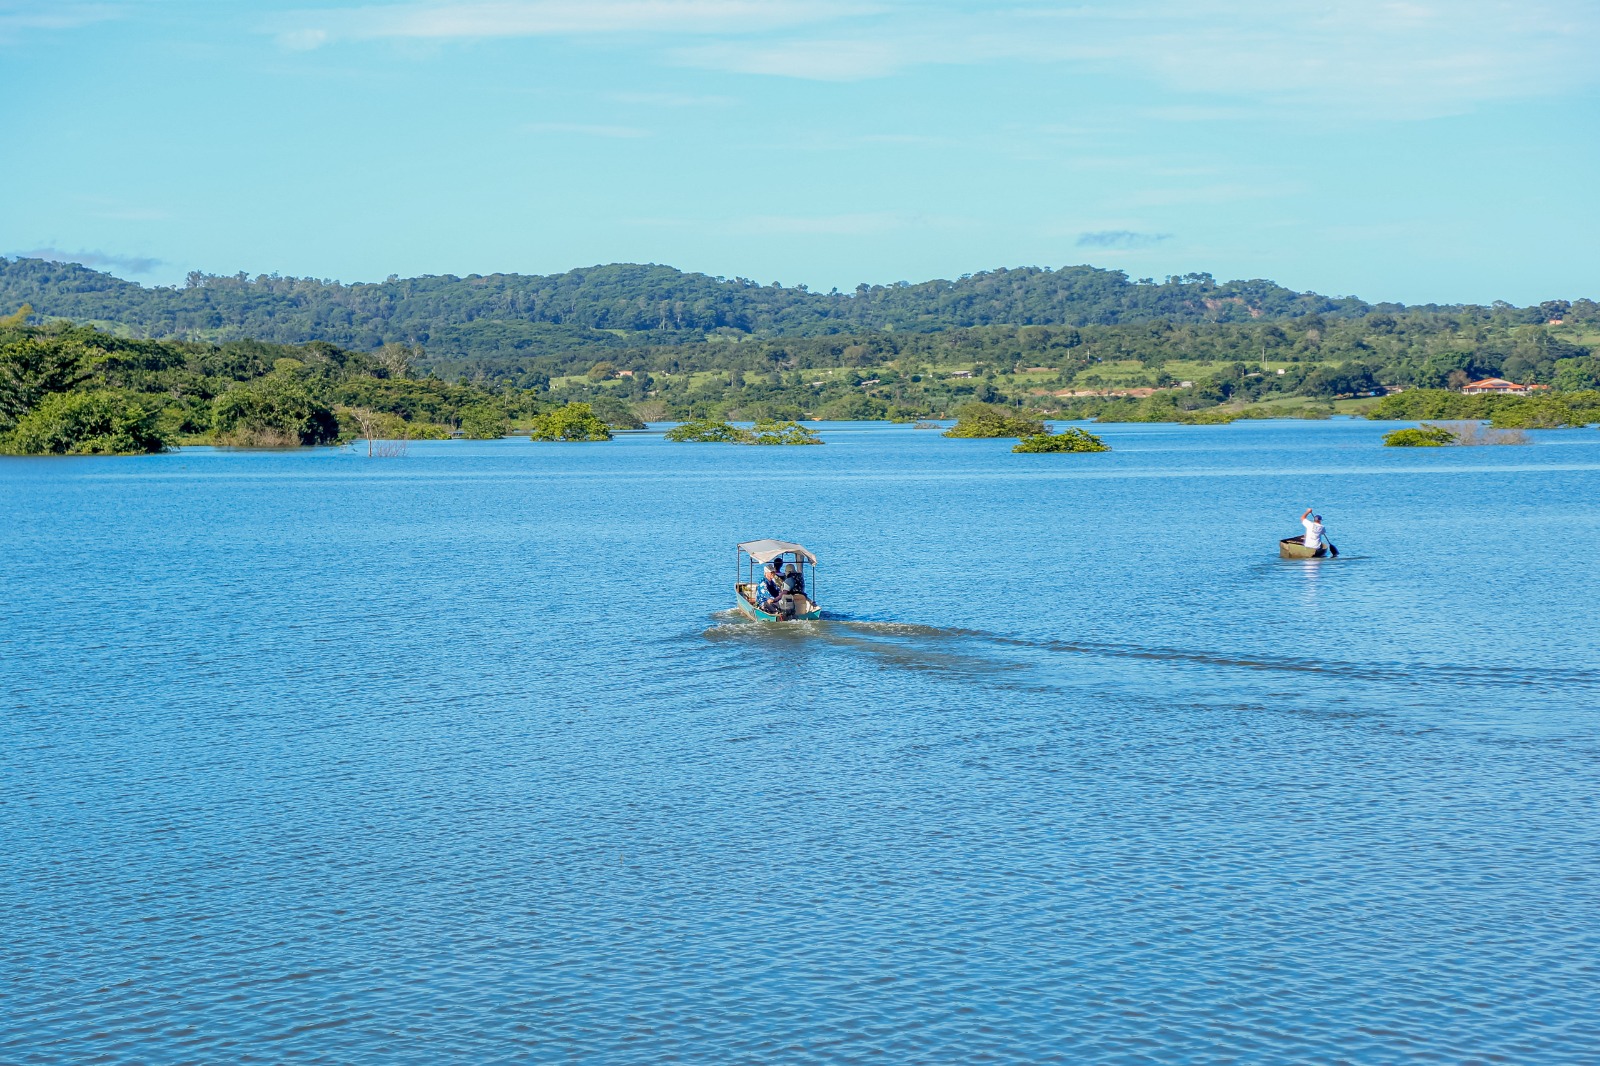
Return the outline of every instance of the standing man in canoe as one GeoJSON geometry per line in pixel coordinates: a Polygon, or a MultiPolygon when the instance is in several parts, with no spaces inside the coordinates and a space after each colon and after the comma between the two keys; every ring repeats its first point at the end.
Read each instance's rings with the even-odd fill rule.
{"type": "Polygon", "coordinates": [[[1325,537],[1325,529],[1320,515],[1313,514],[1313,508],[1308,508],[1302,516],[1301,521],[1305,530],[1304,539],[1305,546],[1314,550],[1321,548],[1325,537]]]}

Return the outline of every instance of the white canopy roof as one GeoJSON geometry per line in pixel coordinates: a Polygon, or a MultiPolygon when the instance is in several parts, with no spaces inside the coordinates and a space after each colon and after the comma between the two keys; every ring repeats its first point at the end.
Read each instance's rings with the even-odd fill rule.
{"type": "Polygon", "coordinates": [[[803,545],[769,539],[741,543],[737,547],[748,554],[758,563],[765,563],[785,553],[793,552],[807,560],[813,565],[817,565],[817,559],[803,545]]]}

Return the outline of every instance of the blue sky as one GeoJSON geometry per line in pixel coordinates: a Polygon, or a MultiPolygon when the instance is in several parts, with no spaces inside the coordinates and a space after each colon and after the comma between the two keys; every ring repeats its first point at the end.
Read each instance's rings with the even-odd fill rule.
{"type": "Polygon", "coordinates": [[[147,283],[174,283],[191,270],[305,275],[354,281],[429,273],[549,272],[609,261],[642,261],[818,288],[956,275],[1000,266],[1093,263],[1144,277],[1207,270],[1220,278],[1269,277],[1295,288],[1413,302],[1600,296],[1600,5],[1591,0],[1222,0],[1014,0],[993,4],[947,0],[584,0],[229,2],[222,0],[0,0],[0,100],[10,157],[0,171],[0,253],[72,258],[147,283]]]}

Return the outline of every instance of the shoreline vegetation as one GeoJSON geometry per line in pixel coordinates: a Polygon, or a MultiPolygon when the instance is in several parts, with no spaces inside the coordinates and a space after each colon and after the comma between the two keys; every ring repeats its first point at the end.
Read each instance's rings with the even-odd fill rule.
{"type": "Polygon", "coordinates": [[[1388,447],[1424,447],[1502,445],[1524,445],[1531,442],[1522,429],[1498,429],[1472,420],[1442,424],[1422,423],[1417,427],[1398,429],[1384,435],[1383,444],[1388,447]]]}
{"type": "MultiPolygon", "coordinates": [[[[1069,421],[1222,424],[1244,419],[1354,416],[1380,420],[1482,422],[1495,431],[1578,427],[1600,422],[1600,358],[1574,337],[1600,346],[1600,314],[1563,329],[1517,321],[1516,309],[1496,309],[1470,342],[1442,331],[1435,312],[1399,315],[1376,312],[1334,320],[1315,315],[1280,323],[1145,323],[1138,327],[1147,345],[1135,350],[1122,326],[1123,360],[1086,356],[1107,341],[1090,328],[994,327],[880,337],[875,346],[840,337],[703,342],[694,357],[683,347],[614,354],[571,374],[461,374],[452,382],[419,344],[389,342],[363,352],[320,340],[303,343],[138,339],[91,325],[43,319],[28,304],[0,320],[0,451],[13,454],[123,454],[156,452],[191,443],[255,448],[305,446],[373,442],[528,435],[532,441],[602,441],[650,422],[683,422],[670,439],[756,444],[821,444],[803,420],[891,420],[934,429],[933,419],[958,419],[950,437],[1048,437],[1047,423],[1069,421]],[[1550,387],[1527,395],[1465,394],[1457,390],[1470,376],[1520,371],[1526,379],[1548,378],[1550,387]],[[1228,358],[1239,344],[1255,344],[1268,329],[1296,347],[1297,363],[1228,358]],[[1337,335],[1366,346],[1368,361],[1320,361],[1337,335]]],[[[1092,450],[1034,442],[1027,450],[1092,450]]]]}

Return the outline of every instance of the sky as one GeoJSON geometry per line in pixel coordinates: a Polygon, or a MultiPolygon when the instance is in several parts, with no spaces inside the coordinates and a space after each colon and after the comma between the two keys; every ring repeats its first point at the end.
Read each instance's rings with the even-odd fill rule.
{"type": "Polygon", "coordinates": [[[1600,3],[1595,0],[999,0],[489,0],[449,3],[432,0],[0,0],[0,113],[9,134],[0,173],[0,253],[76,261],[148,284],[178,284],[189,271],[275,273],[363,282],[424,274],[551,273],[604,262],[657,262],[719,276],[829,288],[955,276],[1004,266],[1094,264],[1142,278],[1205,271],[1219,278],[1270,278],[1295,289],[1413,303],[1600,297],[1600,3]]]}

